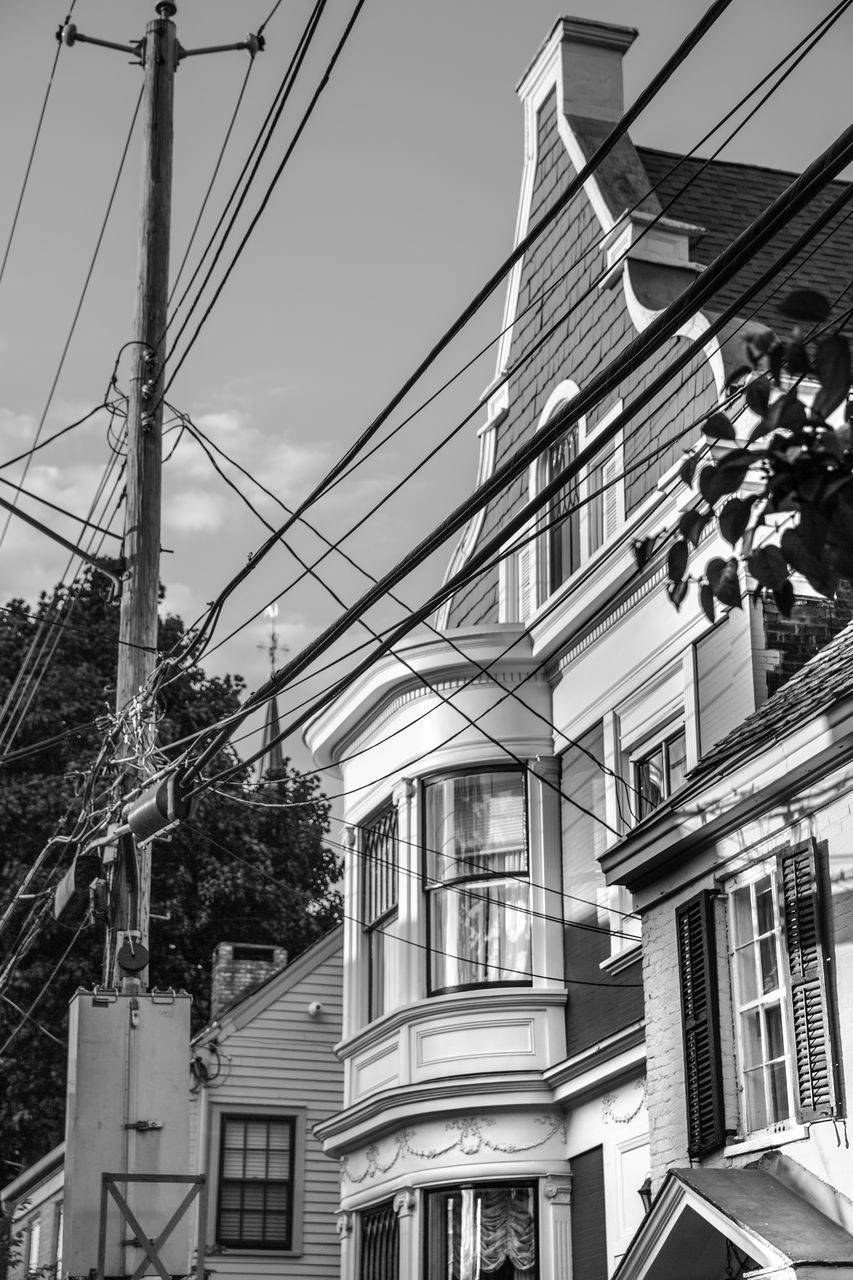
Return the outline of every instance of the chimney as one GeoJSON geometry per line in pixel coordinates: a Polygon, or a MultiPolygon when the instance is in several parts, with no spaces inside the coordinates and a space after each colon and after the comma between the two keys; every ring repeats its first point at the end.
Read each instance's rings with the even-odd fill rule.
{"type": "Polygon", "coordinates": [[[211,994],[211,1018],[217,1018],[219,1013],[251,989],[287,965],[287,953],[285,949],[271,945],[222,942],[216,946],[213,956],[211,994]]]}
{"type": "Polygon", "coordinates": [[[624,112],[622,59],[638,34],[636,29],[575,17],[564,17],[559,19],[519,84],[519,92],[523,100],[532,91],[541,74],[559,57],[564,115],[616,123],[624,112]]]}

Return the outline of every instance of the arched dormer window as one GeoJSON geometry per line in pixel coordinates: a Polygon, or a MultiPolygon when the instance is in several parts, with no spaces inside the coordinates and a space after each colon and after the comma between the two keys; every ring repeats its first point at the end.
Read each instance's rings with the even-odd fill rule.
{"type": "MultiPolygon", "coordinates": [[[[580,566],[583,558],[579,478],[575,477],[553,497],[541,514],[540,521],[543,536],[539,539],[536,555],[536,603],[540,604],[556,591],[580,566]]],[[[539,492],[576,457],[586,421],[582,419],[572,425],[546,449],[534,468],[532,483],[533,491],[539,492]]],[[[577,383],[565,381],[558,385],[548,398],[536,429],[540,430],[565,408],[578,393],[577,383]]]]}

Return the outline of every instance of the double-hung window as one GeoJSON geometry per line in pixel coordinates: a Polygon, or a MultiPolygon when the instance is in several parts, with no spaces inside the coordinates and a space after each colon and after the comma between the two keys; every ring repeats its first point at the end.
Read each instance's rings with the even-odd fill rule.
{"type": "MultiPolygon", "coordinates": [[[[730,991],[735,1028],[739,1113],[727,1127],[743,1137],[837,1115],[837,1065],[821,900],[818,853],[812,841],[803,842],[782,851],[726,881],[730,991]]],[[[684,1027],[690,1156],[721,1146],[726,1128],[722,1102],[715,923],[719,924],[710,895],[704,892],[681,906],[676,914],[684,1027]]]]}
{"type": "Polygon", "coordinates": [[[389,963],[389,945],[398,921],[398,846],[397,811],[395,805],[389,805],[362,828],[362,915],[366,941],[368,968],[368,1020],[379,1017],[392,1007],[393,963],[389,963]]]}
{"type": "Polygon", "coordinates": [[[430,1192],[427,1197],[427,1253],[425,1274],[428,1280],[538,1280],[536,1193],[533,1184],[506,1185],[472,1185],[430,1192]]]}
{"type": "Polygon", "coordinates": [[[221,1120],[220,1159],[217,1216],[217,1243],[228,1248],[271,1249],[289,1250],[292,1246],[295,1125],[293,1117],[224,1114],[221,1120]]]}
{"type": "Polygon", "coordinates": [[[425,783],[425,863],[430,927],[430,989],[432,993],[490,984],[531,983],[530,897],[524,776],[520,771],[498,770],[446,776],[425,783]]]}

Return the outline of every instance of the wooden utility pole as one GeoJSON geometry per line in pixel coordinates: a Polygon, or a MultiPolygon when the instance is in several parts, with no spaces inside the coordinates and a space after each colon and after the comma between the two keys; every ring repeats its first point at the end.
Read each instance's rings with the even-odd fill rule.
{"type": "MultiPolygon", "coordinates": [[[[127,427],[127,459],[124,549],[125,567],[121,600],[116,699],[117,715],[125,715],[154,672],[157,644],[161,516],[162,431],[167,311],[172,170],[174,81],[179,49],[174,21],[177,6],[168,0],[156,4],[157,18],[148,24],[141,53],[144,70],[142,117],[142,180],[137,280],[127,427]]],[[[120,839],[114,871],[110,926],[105,965],[107,983],[117,986],[125,978],[145,981],[147,955],[150,906],[151,844],[138,845],[132,835],[120,839]],[[122,952],[117,948],[118,935],[129,933],[137,939],[122,952]],[[130,950],[130,967],[120,963],[130,950]]],[[[154,741],[153,706],[142,701],[126,739],[138,762],[136,782],[143,782],[154,741]]]]}
{"type": "MultiPolygon", "coordinates": [[[[128,405],[124,566],[121,596],[116,711],[124,726],[122,789],[138,788],[151,775],[155,733],[154,706],[144,697],[155,668],[157,649],[161,513],[162,433],[167,313],[172,169],[174,75],[182,57],[244,49],[252,58],[265,47],[261,32],[234,44],[187,50],[180,46],[173,20],[178,8],[174,0],[156,0],[157,17],[148,24],[144,38],[135,45],[123,45],[82,34],[73,22],[65,22],[56,36],[67,45],[86,43],[129,53],[138,59],[144,69],[142,181],[136,303],[131,351],[131,379],[128,405]]],[[[151,873],[150,838],[167,823],[175,803],[171,790],[165,801],[153,796],[138,824],[128,818],[133,834],[120,835],[111,866],[109,918],[103,977],[106,984],[132,993],[146,987],[151,873]]]]}

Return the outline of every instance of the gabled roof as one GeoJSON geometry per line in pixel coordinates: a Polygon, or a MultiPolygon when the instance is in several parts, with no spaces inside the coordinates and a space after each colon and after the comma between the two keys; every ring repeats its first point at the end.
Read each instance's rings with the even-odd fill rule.
{"type": "MultiPolygon", "coordinates": [[[[704,234],[695,238],[691,246],[693,258],[702,265],[707,265],[793,181],[797,174],[752,165],[718,161],[706,161],[642,147],[636,148],[652,185],[660,184],[656,191],[667,216],[705,228],[704,234]]],[[[791,279],[790,287],[806,286],[817,289],[832,300],[845,278],[853,251],[853,218],[844,223],[837,221],[818,238],[814,254],[809,249],[791,279]]],[[[769,266],[785,246],[793,242],[849,183],[834,181],[782,229],[715,298],[710,308],[717,311],[736,300],[743,288],[769,266]]],[[[777,296],[751,304],[750,312],[757,306],[757,317],[784,336],[790,332],[793,322],[781,314],[777,305],[789,288],[783,287],[777,296]]]]}
{"type": "Polygon", "coordinates": [[[716,744],[691,773],[686,787],[740,758],[750,757],[783,738],[791,731],[819,715],[840,700],[853,694],[853,622],[829,642],[779,689],[764,705],[750,715],[734,730],[716,744]]]}

